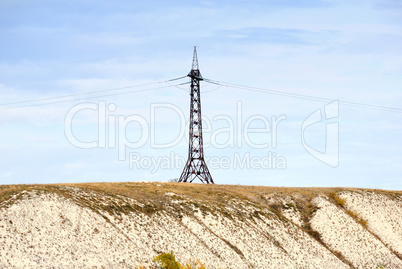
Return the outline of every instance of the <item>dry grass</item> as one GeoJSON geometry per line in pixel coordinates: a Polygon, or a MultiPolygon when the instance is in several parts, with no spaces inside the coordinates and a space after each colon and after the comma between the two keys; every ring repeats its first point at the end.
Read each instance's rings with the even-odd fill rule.
{"type": "MultiPolygon", "coordinates": [[[[268,216],[267,209],[274,213],[279,218],[287,220],[280,212],[293,206],[301,215],[304,229],[319,241],[321,237],[309,226],[309,221],[317,209],[310,203],[314,197],[323,195],[329,197],[337,206],[345,207],[346,200],[337,197],[338,192],[357,189],[333,188],[298,188],[228,185],[213,185],[189,183],[153,182],[116,182],[112,183],[89,183],[67,184],[19,185],[0,185],[0,206],[6,206],[23,197],[22,193],[33,191],[40,193],[53,193],[72,200],[81,206],[89,208],[98,213],[106,212],[117,217],[122,214],[139,211],[149,214],[154,214],[163,210],[168,211],[178,219],[187,214],[194,214],[194,208],[203,214],[221,214],[228,218],[236,217],[241,219],[257,217],[261,215],[268,216]],[[122,196],[138,201],[142,206],[131,203],[116,202],[112,199],[120,201],[122,196]],[[275,202],[278,197],[292,197],[293,203],[283,203],[275,202]],[[245,214],[241,208],[245,206],[253,206],[254,212],[253,216],[245,214]],[[93,193],[95,196],[86,196],[76,195],[69,186],[85,193],[93,193]],[[164,195],[167,193],[174,193],[174,195],[164,195]]],[[[370,190],[396,197],[402,193],[379,190],[370,190]]],[[[352,216],[364,226],[368,225],[366,221],[348,212],[352,216]]]]}
{"type": "Polygon", "coordinates": [[[204,215],[208,214],[225,216],[226,218],[251,219],[263,216],[271,218],[273,213],[284,221],[288,221],[281,213],[282,209],[291,205],[278,205],[277,207],[269,201],[271,197],[293,196],[299,210],[306,211],[311,215],[308,203],[314,196],[332,192],[332,189],[314,188],[292,188],[232,185],[215,185],[180,183],[153,183],[119,182],[117,183],[90,183],[68,184],[20,185],[6,185],[0,186],[0,207],[8,205],[22,198],[22,191],[42,193],[53,193],[71,200],[80,206],[88,208],[101,215],[108,221],[109,215],[119,218],[123,214],[128,214],[132,212],[140,212],[148,214],[157,214],[162,211],[168,212],[177,219],[181,219],[185,215],[194,215],[196,210],[204,215]],[[138,204],[123,201],[122,197],[130,198],[138,202],[138,204]],[[83,194],[91,193],[93,195],[81,195],[74,192],[74,188],[83,194]],[[252,214],[248,213],[247,207],[253,207],[252,214]],[[167,193],[174,193],[174,195],[164,195],[167,193]]]}
{"type": "Polygon", "coordinates": [[[328,197],[333,200],[334,203],[339,206],[343,208],[344,208],[346,204],[346,200],[342,198],[341,198],[337,195],[338,194],[334,192],[332,193],[328,196],[328,197]]]}
{"type": "MultiPolygon", "coordinates": [[[[156,211],[174,199],[179,200],[186,198],[190,199],[194,205],[199,207],[203,210],[209,210],[205,205],[211,205],[223,208],[230,205],[234,201],[242,201],[258,208],[266,208],[268,199],[272,197],[291,196],[297,204],[298,209],[310,210],[308,206],[311,200],[318,195],[324,195],[334,199],[336,204],[343,206],[346,201],[336,196],[336,192],[353,189],[335,188],[296,188],[256,186],[228,185],[213,185],[190,183],[164,183],[152,182],[147,183],[141,182],[114,182],[112,183],[93,183],[59,184],[21,185],[0,185],[0,204],[4,202],[14,195],[18,196],[23,191],[51,192],[68,198],[72,198],[70,193],[63,187],[70,187],[79,188],[85,191],[91,191],[101,195],[112,196],[122,196],[134,199],[146,205],[153,205],[149,208],[145,208],[151,212],[156,211]],[[168,192],[175,193],[175,196],[168,196],[164,194],[168,192]]],[[[402,192],[394,191],[372,190],[377,192],[386,193],[389,195],[402,194],[402,192]]],[[[280,205],[285,208],[291,204],[280,205]]],[[[127,207],[127,211],[135,210],[127,207]]],[[[118,208],[117,212],[125,209],[118,208]]],[[[113,212],[113,207],[108,209],[113,212]]]]}
{"type": "Polygon", "coordinates": [[[346,210],[346,211],[353,219],[359,223],[365,228],[367,229],[367,221],[360,216],[356,213],[350,210],[346,210]]]}

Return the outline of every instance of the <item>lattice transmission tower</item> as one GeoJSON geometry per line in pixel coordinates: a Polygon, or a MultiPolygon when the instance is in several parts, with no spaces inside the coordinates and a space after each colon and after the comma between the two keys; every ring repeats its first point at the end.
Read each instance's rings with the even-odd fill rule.
{"type": "Polygon", "coordinates": [[[194,48],[192,68],[188,75],[191,79],[190,104],[190,112],[189,135],[189,145],[188,160],[180,177],[178,182],[189,182],[189,183],[198,178],[202,183],[213,184],[214,182],[205,162],[204,157],[203,145],[202,126],[201,110],[200,87],[200,83],[203,79],[199,70],[198,60],[196,48],[195,46],[194,48]]]}

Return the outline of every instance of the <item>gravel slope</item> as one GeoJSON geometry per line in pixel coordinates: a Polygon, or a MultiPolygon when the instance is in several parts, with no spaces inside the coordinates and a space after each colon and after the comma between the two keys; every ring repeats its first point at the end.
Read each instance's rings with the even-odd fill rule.
{"type": "Polygon", "coordinates": [[[165,183],[124,183],[126,192],[114,190],[111,185],[110,193],[97,185],[73,186],[59,185],[22,187],[12,192],[3,192],[0,202],[0,268],[103,268],[138,268],[139,264],[147,268],[156,268],[151,259],[159,253],[172,250],[180,261],[199,259],[210,268],[382,268],[402,268],[401,250],[402,238],[402,197],[400,193],[383,192],[363,190],[316,190],[254,187],[249,187],[245,190],[240,187],[205,187],[210,193],[200,194],[189,187],[165,183]],[[335,196],[345,201],[342,205],[336,204],[335,196]],[[358,217],[366,221],[363,225],[358,217]]]}

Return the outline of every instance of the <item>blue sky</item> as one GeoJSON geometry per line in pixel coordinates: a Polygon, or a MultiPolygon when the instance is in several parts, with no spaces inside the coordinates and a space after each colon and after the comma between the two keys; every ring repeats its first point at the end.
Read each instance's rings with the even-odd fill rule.
{"type": "MultiPolygon", "coordinates": [[[[171,85],[188,82],[188,78],[166,83],[160,82],[186,75],[190,71],[193,47],[197,45],[201,72],[204,77],[218,81],[340,101],[338,118],[310,126],[304,133],[307,145],[323,153],[327,134],[325,123],[337,123],[339,127],[339,165],[333,167],[315,158],[302,145],[302,127],[309,115],[331,103],[223,86],[202,82],[203,115],[210,121],[210,129],[205,132],[205,142],[213,140],[219,144],[205,148],[206,157],[230,161],[230,166],[211,164],[210,171],[216,183],[281,186],[337,186],[394,189],[402,190],[402,124],[402,110],[393,111],[344,105],[343,101],[402,109],[402,6],[399,1],[385,0],[353,1],[257,1],[102,1],[39,1],[0,1],[0,34],[2,38],[0,54],[0,184],[111,181],[163,181],[180,177],[181,166],[145,167],[147,160],[164,160],[173,154],[187,159],[186,135],[178,143],[162,149],[153,147],[149,137],[138,122],[129,123],[125,131],[131,141],[149,138],[141,147],[128,149],[126,161],[119,160],[119,150],[112,146],[84,149],[73,146],[65,134],[65,119],[71,109],[83,103],[114,105],[116,109],[106,116],[143,118],[148,125],[155,124],[155,138],[159,143],[173,141],[182,127],[178,114],[165,105],[170,104],[188,116],[189,105],[188,84],[175,87],[171,85]],[[248,145],[236,127],[233,136],[236,143],[220,146],[231,139],[231,133],[226,131],[230,124],[224,117],[242,128],[249,117],[262,117],[271,120],[282,115],[287,118],[278,124],[275,148],[271,145],[261,149],[248,145]],[[241,169],[234,167],[237,157],[261,160],[270,154],[282,158],[287,166],[283,169],[250,167],[241,169]],[[151,90],[152,85],[92,94],[85,93],[149,83],[158,82],[159,89],[151,90]],[[129,167],[129,153],[142,157],[142,167],[129,167]],[[76,94],[67,98],[12,104],[16,102],[76,94]],[[130,90],[139,92],[109,96],[104,95],[130,90]],[[160,107],[152,120],[151,105],[160,107]],[[240,103],[242,119],[239,123],[237,109],[240,103]],[[52,104],[38,105],[44,101],[52,104]]],[[[77,114],[73,121],[73,131],[82,141],[97,140],[99,121],[97,112],[88,109],[77,114]]],[[[249,138],[257,144],[272,142],[273,133],[251,134],[249,138]]],[[[249,125],[254,128],[264,128],[263,120],[255,120],[249,125]]]]}

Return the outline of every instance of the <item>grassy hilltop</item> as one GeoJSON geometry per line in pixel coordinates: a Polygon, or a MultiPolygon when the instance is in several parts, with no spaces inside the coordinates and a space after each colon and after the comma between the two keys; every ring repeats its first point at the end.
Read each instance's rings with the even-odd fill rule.
{"type": "Polygon", "coordinates": [[[90,267],[137,268],[141,265],[145,268],[155,268],[156,264],[151,259],[162,252],[174,251],[177,258],[185,263],[196,258],[210,268],[292,268],[296,267],[311,268],[402,268],[402,192],[395,191],[337,188],[292,188],[228,185],[215,185],[147,182],[129,183],[111,183],[52,184],[44,185],[0,185],[0,251],[5,254],[0,256],[0,267],[90,267]]]}

